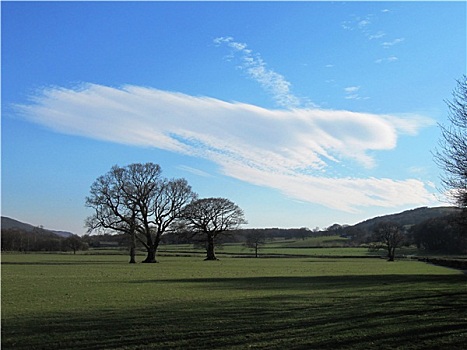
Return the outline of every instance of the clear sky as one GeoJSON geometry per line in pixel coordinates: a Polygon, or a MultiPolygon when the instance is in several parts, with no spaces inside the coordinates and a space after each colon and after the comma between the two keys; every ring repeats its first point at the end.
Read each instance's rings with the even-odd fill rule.
{"type": "Polygon", "coordinates": [[[83,205],[92,182],[116,164],[122,166],[137,162],[156,162],[162,167],[164,177],[185,177],[200,197],[227,197],[243,208],[250,227],[326,227],[334,223],[351,224],[373,217],[422,206],[440,206],[439,170],[431,157],[440,135],[437,123],[447,123],[446,99],[450,99],[457,80],[466,72],[466,2],[11,2],[1,1],[2,96],[2,214],[35,225],[82,234],[85,218],[93,213],[83,205]]]}

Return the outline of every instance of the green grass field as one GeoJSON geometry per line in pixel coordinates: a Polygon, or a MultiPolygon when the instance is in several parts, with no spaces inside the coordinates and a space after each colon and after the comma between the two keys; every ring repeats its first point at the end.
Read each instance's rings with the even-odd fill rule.
{"type": "MultiPolygon", "coordinates": [[[[320,236],[318,237],[309,237],[303,240],[301,239],[277,239],[270,241],[268,240],[265,244],[260,246],[259,252],[259,256],[265,256],[270,257],[275,255],[283,257],[288,256],[292,257],[303,256],[319,257],[323,255],[328,256],[376,256],[384,255],[384,252],[369,252],[367,248],[361,247],[350,248],[345,246],[347,239],[336,236],[320,236]]],[[[205,256],[205,250],[201,248],[194,248],[192,244],[169,244],[160,246],[159,251],[162,255],[177,255],[205,256]]],[[[254,250],[246,247],[238,243],[228,243],[221,246],[216,249],[216,254],[220,256],[254,256],[254,250]]]]}
{"type": "Polygon", "coordinates": [[[402,260],[390,263],[383,259],[335,258],[234,258],[224,257],[219,261],[203,261],[202,256],[183,257],[161,256],[159,264],[128,264],[126,255],[2,254],[2,349],[249,349],[465,349],[467,342],[467,276],[459,271],[410,260],[402,260]]]}

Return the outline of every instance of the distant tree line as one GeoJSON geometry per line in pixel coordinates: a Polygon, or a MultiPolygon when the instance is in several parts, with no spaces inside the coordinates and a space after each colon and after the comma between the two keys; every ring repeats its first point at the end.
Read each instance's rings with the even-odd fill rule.
{"type": "Polygon", "coordinates": [[[260,233],[269,239],[305,239],[312,236],[313,232],[307,227],[303,227],[301,228],[252,228],[237,230],[232,231],[232,234],[240,238],[240,242],[241,241],[245,240],[245,236],[250,233],[260,233]]]}
{"type": "Polygon", "coordinates": [[[451,215],[439,218],[430,219],[425,221],[418,225],[413,226],[410,230],[411,238],[414,244],[416,244],[419,249],[435,252],[458,253],[467,253],[467,235],[465,234],[465,230],[463,214],[458,214],[456,215],[451,215]]]}
{"type": "Polygon", "coordinates": [[[68,237],[63,237],[38,227],[30,231],[23,230],[15,228],[3,229],[1,231],[1,251],[8,251],[31,252],[54,252],[58,251],[67,252],[72,251],[75,253],[80,250],[87,250],[89,246],[83,239],[76,235],[72,235],[68,237]]]}
{"type": "MultiPolygon", "coordinates": [[[[273,240],[282,239],[286,240],[293,239],[299,239],[303,240],[314,235],[320,236],[326,234],[321,231],[312,231],[305,227],[300,228],[258,228],[236,229],[226,231],[220,236],[215,239],[218,246],[229,243],[238,243],[242,244],[247,241],[256,240],[251,237],[264,237],[264,240],[273,240]]],[[[204,246],[205,238],[193,236],[193,234],[189,232],[175,231],[163,236],[162,243],[169,244],[193,244],[199,247],[204,246]]]]}

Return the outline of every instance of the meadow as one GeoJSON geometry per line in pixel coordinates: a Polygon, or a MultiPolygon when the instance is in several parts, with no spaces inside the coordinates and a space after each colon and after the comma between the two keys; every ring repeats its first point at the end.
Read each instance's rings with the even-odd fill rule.
{"type": "Polygon", "coordinates": [[[178,256],[167,248],[157,264],[128,264],[126,254],[112,254],[2,254],[2,349],[284,349],[465,349],[467,342],[467,276],[460,271],[406,259],[390,263],[381,258],[339,257],[341,252],[330,251],[327,257],[311,256],[258,258],[244,258],[220,255],[220,261],[203,261],[201,255],[178,256]]]}

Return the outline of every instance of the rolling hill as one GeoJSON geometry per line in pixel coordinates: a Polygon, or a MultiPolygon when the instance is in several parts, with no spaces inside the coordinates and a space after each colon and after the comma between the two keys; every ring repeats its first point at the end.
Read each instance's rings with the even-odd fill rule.
{"type": "MultiPolygon", "coordinates": [[[[2,216],[1,219],[1,228],[4,229],[16,229],[28,232],[32,232],[33,230],[37,228],[37,227],[30,224],[21,222],[17,220],[7,217],[2,216]]],[[[47,232],[48,233],[52,233],[62,237],[68,237],[73,235],[73,233],[65,231],[58,231],[46,229],[43,230],[47,232]]]]}
{"type": "Polygon", "coordinates": [[[429,219],[437,218],[457,213],[459,213],[461,209],[454,207],[421,207],[419,208],[413,209],[394,214],[386,215],[369,219],[352,226],[363,231],[372,231],[375,225],[382,222],[393,222],[397,223],[401,226],[410,226],[419,224],[429,219]]]}

